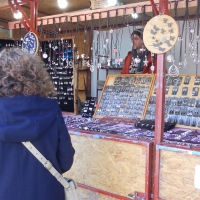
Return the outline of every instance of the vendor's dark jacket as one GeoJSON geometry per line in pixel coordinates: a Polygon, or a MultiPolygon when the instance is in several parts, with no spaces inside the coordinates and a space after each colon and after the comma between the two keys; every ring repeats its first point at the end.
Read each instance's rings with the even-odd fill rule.
{"type": "Polygon", "coordinates": [[[62,185],[43,166],[24,146],[21,142],[24,141],[31,141],[36,148],[47,158],[60,173],[66,172],[71,168],[75,151],[73,147],[61,112],[56,100],[35,96],[17,95],[11,98],[7,97],[0,97],[0,200],[64,200],[64,190],[62,185]]]}
{"type": "MultiPolygon", "coordinates": [[[[124,65],[122,69],[121,74],[129,74],[129,68],[131,64],[132,57],[132,53],[133,52],[129,51],[124,61],[124,65]]],[[[150,51],[147,55],[147,57],[148,63],[146,67],[145,65],[141,73],[144,74],[149,73],[147,74],[152,74],[151,68],[152,64],[151,52],[150,54],[150,51]]],[[[153,64],[155,67],[154,72],[152,73],[156,74],[157,72],[157,56],[155,55],[153,60],[153,64]]]]}

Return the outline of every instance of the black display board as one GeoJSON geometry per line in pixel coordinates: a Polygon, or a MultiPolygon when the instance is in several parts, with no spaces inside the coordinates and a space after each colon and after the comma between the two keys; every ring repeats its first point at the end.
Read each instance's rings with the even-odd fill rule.
{"type": "Polygon", "coordinates": [[[72,39],[60,39],[62,40],[57,39],[59,40],[45,41],[41,42],[41,56],[45,64],[46,69],[50,76],[57,92],[57,96],[56,98],[60,107],[62,111],[69,112],[74,112],[74,91],[72,83],[73,69],[73,58],[72,39]]]}
{"type": "Polygon", "coordinates": [[[96,101],[96,97],[86,97],[86,101],[84,105],[84,107],[82,111],[82,117],[89,118],[91,118],[93,116],[95,109],[96,101]]]}

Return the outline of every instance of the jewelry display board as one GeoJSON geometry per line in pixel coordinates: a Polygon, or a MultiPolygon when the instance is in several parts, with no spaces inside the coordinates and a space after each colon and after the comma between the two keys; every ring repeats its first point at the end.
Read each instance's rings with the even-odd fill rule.
{"type": "MultiPolygon", "coordinates": [[[[166,76],[165,109],[165,114],[164,118],[166,122],[177,123],[176,127],[196,129],[200,128],[200,76],[192,75],[180,75],[176,77],[166,76]]],[[[154,83],[154,89],[152,90],[147,109],[146,114],[144,118],[148,120],[155,120],[156,93],[156,88],[154,83]]]]}
{"type": "Polygon", "coordinates": [[[73,68],[73,51],[72,46],[73,40],[71,39],[62,39],[64,38],[51,41],[42,41],[41,44],[41,50],[40,48],[42,58],[45,63],[45,66],[48,73],[49,73],[56,90],[57,94],[56,99],[62,111],[71,112],[75,112],[74,97],[74,89],[72,84],[73,68]]]}
{"type": "Polygon", "coordinates": [[[149,100],[149,95],[155,80],[155,76],[148,74],[141,74],[123,75],[108,75],[103,89],[101,95],[98,105],[95,112],[94,117],[100,118],[103,117],[117,117],[138,118],[142,118],[145,112],[147,103],[149,100]]]}
{"type": "Polygon", "coordinates": [[[164,53],[170,50],[175,44],[177,40],[179,32],[178,26],[176,21],[170,16],[162,14],[163,15],[158,15],[149,20],[145,27],[143,35],[145,47],[150,51],[157,54],[162,53],[164,53]]]}
{"type": "Polygon", "coordinates": [[[22,49],[27,51],[31,54],[36,55],[37,51],[38,51],[39,43],[38,38],[36,34],[32,32],[29,32],[24,36],[22,44],[22,49]]]}

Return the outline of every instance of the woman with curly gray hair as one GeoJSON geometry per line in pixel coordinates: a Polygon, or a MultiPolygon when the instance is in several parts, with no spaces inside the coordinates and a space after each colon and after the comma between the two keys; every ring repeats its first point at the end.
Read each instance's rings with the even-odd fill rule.
{"type": "Polygon", "coordinates": [[[5,49],[0,52],[0,169],[1,173],[0,180],[0,199],[5,200],[42,200],[46,199],[51,200],[64,200],[64,191],[63,187],[41,164],[20,142],[31,141],[36,148],[47,158],[60,173],[64,173],[71,168],[75,151],[72,145],[70,137],[63,119],[61,111],[56,101],[47,97],[55,96],[55,92],[54,87],[48,74],[44,68],[44,64],[38,56],[34,56],[17,48],[5,49]]]}

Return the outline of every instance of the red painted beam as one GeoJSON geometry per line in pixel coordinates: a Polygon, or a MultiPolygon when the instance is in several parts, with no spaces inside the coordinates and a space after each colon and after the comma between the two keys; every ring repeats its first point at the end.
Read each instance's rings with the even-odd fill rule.
{"type": "Polygon", "coordinates": [[[159,13],[162,14],[170,15],[168,7],[168,0],[159,0],[159,13]]]}
{"type": "MultiPolygon", "coordinates": [[[[12,4],[12,2],[9,3],[9,1],[8,1],[8,5],[0,7],[0,11],[1,10],[9,9],[10,7],[10,3],[13,5],[15,4],[12,4]]],[[[34,2],[31,0],[24,0],[20,2],[19,1],[19,5],[21,5],[25,4],[29,2],[34,2]]],[[[44,0],[33,0],[36,2],[41,2],[44,0]]]]}
{"type": "Polygon", "coordinates": [[[18,9],[22,14],[23,18],[20,20],[24,26],[24,22],[26,24],[28,24],[24,27],[26,27],[27,31],[31,31],[36,34],[39,39],[39,35],[36,29],[35,29],[33,24],[31,24],[31,22],[28,18],[26,14],[21,7],[17,1],[18,0],[14,0],[14,4],[16,5],[18,9]]]}
{"type": "Polygon", "coordinates": [[[150,2],[152,6],[152,8],[155,14],[158,15],[160,13],[158,11],[155,3],[154,0],[150,0],[150,2]]]}

